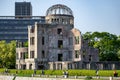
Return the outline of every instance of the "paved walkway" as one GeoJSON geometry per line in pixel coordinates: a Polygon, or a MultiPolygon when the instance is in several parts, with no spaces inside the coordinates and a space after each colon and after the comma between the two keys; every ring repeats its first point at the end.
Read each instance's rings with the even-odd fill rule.
{"type": "MultiPolygon", "coordinates": [[[[39,76],[33,77],[18,77],[18,76],[14,79],[17,80],[84,80],[86,76],[77,76],[79,77],[74,76],[70,76],[67,78],[62,77],[64,76],[47,76],[45,75],[43,76],[39,77],[41,76],[37,77],[39,76]]],[[[0,80],[13,80],[14,76],[4,75],[0,75],[0,80]]],[[[99,77],[100,79],[109,80],[111,79],[109,78],[111,77],[99,77]]],[[[120,80],[120,77],[112,77],[112,79],[111,80],[120,80]]],[[[93,76],[92,78],[98,78],[94,76],[93,76]]]]}
{"type": "Polygon", "coordinates": [[[15,77],[14,76],[10,76],[0,75],[0,80],[11,80],[15,77]]]}
{"type": "MultiPolygon", "coordinates": [[[[15,80],[85,80],[83,79],[75,79],[71,78],[73,79],[69,78],[47,78],[35,77],[16,77],[15,80]]],[[[1,75],[0,76],[0,80],[13,80],[14,76],[1,75]]]]}

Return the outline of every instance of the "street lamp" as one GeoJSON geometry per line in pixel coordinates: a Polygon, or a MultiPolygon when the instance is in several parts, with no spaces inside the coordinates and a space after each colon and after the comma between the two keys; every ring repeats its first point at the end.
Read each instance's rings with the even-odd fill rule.
{"type": "Polygon", "coordinates": [[[53,71],[54,69],[54,56],[51,56],[51,60],[53,64],[53,71]]]}
{"type": "Polygon", "coordinates": [[[21,65],[20,60],[19,58],[19,69],[21,69],[21,65]]]}

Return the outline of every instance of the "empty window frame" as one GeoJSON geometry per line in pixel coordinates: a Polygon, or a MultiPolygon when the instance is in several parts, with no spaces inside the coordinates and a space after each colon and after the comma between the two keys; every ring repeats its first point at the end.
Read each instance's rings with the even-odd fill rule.
{"type": "Polygon", "coordinates": [[[62,61],[63,59],[63,55],[62,54],[58,54],[58,61],[62,61]]]}
{"type": "Polygon", "coordinates": [[[92,61],[92,55],[89,55],[89,61],[92,61]]]}
{"type": "Polygon", "coordinates": [[[58,40],[58,48],[63,48],[63,40],[58,40]]]}
{"type": "Polygon", "coordinates": [[[21,52],[20,55],[20,59],[25,59],[25,52],[21,52]]]}
{"type": "Polygon", "coordinates": [[[30,45],[34,45],[34,37],[30,37],[30,45]]]}
{"type": "Polygon", "coordinates": [[[60,28],[57,29],[57,34],[61,35],[62,33],[62,29],[60,28]]]}
{"type": "Polygon", "coordinates": [[[29,32],[34,33],[34,29],[33,28],[29,30],[31,31],[29,32]]]}
{"type": "Polygon", "coordinates": [[[45,39],[46,38],[42,37],[42,45],[46,44],[45,43],[45,39]]]}
{"type": "Polygon", "coordinates": [[[42,50],[42,58],[45,58],[45,52],[46,51],[42,50]]]}
{"type": "Polygon", "coordinates": [[[79,44],[79,36],[75,36],[75,44],[79,44]]]}
{"type": "Polygon", "coordinates": [[[34,58],[34,51],[30,51],[30,58],[34,58]]]}
{"type": "Polygon", "coordinates": [[[79,50],[75,50],[75,58],[79,58],[79,50]]]}

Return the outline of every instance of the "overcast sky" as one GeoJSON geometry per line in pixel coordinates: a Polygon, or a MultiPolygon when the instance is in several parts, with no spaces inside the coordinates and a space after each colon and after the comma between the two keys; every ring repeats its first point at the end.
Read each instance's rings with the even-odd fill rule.
{"type": "Polygon", "coordinates": [[[33,16],[45,16],[47,9],[53,5],[58,4],[63,4],[69,7],[73,11],[74,17],[75,23],[74,21],[75,27],[75,28],[79,29],[82,33],[88,32],[88,31],[92,32],[96,31],[103,32],[108,32],[113,34],[120,35],[120,0],[0,0],[0,16],[14,16],[15,12],[14,10],[15,2],[20,2],[22,1],[31,2],[33,9],[33,16]]]}

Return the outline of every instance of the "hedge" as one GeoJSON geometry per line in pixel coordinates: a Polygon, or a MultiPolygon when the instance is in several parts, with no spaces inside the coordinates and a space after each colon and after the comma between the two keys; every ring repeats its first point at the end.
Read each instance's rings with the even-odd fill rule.
{"type": "MultiPolygon", "coordinates": [[[[68,74],[71,76],[96,76],[95,70],[68,70],[68,74]]],[[[8,73],[13,74],[18,74],[20,76],[31,76],[29,75],[34,74],[34,70],[20,70],[12,69],[8,69],[8,73]]],[[[47,75],[63,75],[63,70],[44,70],[44,74],[47,75]]],[[[99,70],[99,76],[113,76],[113,71],[115,70],[99,70]]],[[[36,70],[36,74],[39,75],[41,74],[41,70],[36,70]]],[[[4,73],[5,71],[5,69],[0,69],[0,73],[4,73]]],[[[116,71],[118,74],[119,77],[120,75],[120,70],[116,70],[116,71]]]]}

